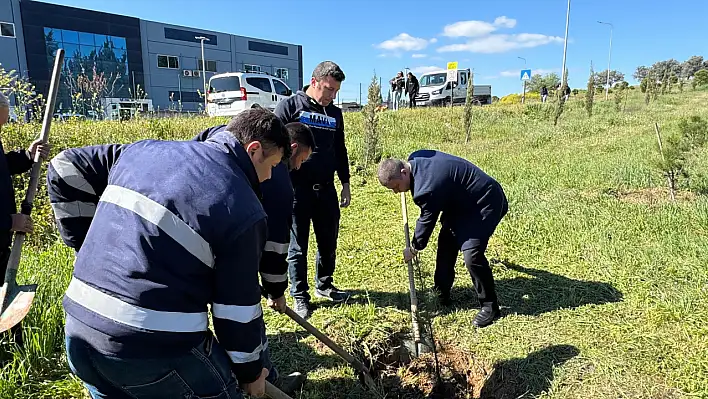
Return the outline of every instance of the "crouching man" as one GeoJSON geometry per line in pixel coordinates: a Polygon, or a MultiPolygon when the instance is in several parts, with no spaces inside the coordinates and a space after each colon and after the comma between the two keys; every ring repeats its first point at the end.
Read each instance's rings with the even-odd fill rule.
{"type": "MultiPolygon", "coordinates": [[[[292,226],[292,213],[294,197],[293,188],[289,174],[291,170],[298,170],[303,162],[307,160],[315,147],[313,134],[307,125],[297,122],[292,122],[285,125],[290,138],[292,154],[289,159],[280,163],[273,169],[271,178],[261,183],[262,205],[268,217],[268,231],[264,249],[260,264],[260,274],[263,290],[267,297],[267,303],[270,308],[283,313],[286,307],[285,292],[287,288],[288,272],[287,256],[290,239],[290,230],[292,226]]],[[[292,394],[304,383],[306,376],[298,372],[293,373],[287,376],[281,376],[271,361],[266,332],[264,327],[262,333],[263,350],[261,356],[265,368],[269,369],[267,380],[286,393],[292,394]]],[[[198,134],[193,140],[198,141],[204,141],[226,128],[226,125],[218,125],[205,130],[198,134]]]]}
{"type": "Polygon", "coordinates": [[[263,323],[259,282],[259,264],[267,238],[267,219],[260,200],[260,183],[270,178],[272,169],[291,154],[289,135],[281,120],[267,110],[250,110],[239,114],[222,130],[203,142],[145,140],[123,145],[94,146],[65,150],[50,161],[46,178],[50,200],[64,242],[77,251],[74,272],[63,301],[66,318],[66,352],[71,371],[81,379],[93,398],[166,398],[203,397],[242,399],[244,393],[263,398],[268,370],[260,356],[266,343],[262,341],[263,323]],[[210,304],[215,336],[210,332],[208,312],[210,304]]]}
{"type": "Polygon", "coordinates": [[[465,264],[471,276],[482,309],[472,322],[477,327],[487,326],[501,315],[492,272],[485,254],[489,239],[508,210],[507,199],[500,184],[475,165],[464,159],[438,151],[430,150],[420,150],[411,154],[406,161],[395,159],[384,159],[378,167],[378,177],[381,184],[395,193],[411,191],[413,202],[422,209],[411,242],[411,248],[404,249],[404,261],[408,261],[426,247],[439,216],[442,226],[439,235],[434,283],[442,305],[451,305],[450,294],[455,276],[454,269],[459,250],[463,253],[465,264]]]}

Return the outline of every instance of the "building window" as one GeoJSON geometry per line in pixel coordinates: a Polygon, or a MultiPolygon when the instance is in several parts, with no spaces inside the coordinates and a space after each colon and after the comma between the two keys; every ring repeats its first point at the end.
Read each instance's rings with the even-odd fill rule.
{"type": "Polygon", "coordinates": [[[198,92],[176,91],[168,91],[168,97],[170,101],[180,101],[184,103],[196,103],[203,102],[203,97],[200,96],[198,92]]]}
{"type": "Polygon", "coordinates": [[[177,56],[157,55],[158,64],[157,62],[157,64],[158,68],[179,69],[179,61],[177,56]]]}
{"type": "Polygon", "coordinates": [[[12,23],[4,22],[0,22],[0,36],[5,37],[11,38],[15,38],[15,25],[12,23]]]}
{"type": "Polygon", "coordinates": [[[53,67],[57,49],[61,48],[65,50],[65,55],[61,79],[62,83],[58,90],[57,106],[67,110],[72,109],[76,112],[87,114],[88,108],[86,98],[93,94],[79,91],[78,77],[82,75],[93,80],[94,69],[97,75],[102,73],[108,87],[98,95],[107,98],[126,98],[131,96],[129,91],[133,86],[132,76],[128,67],[127,40],[123,37],[99,34],[48,27],[43,28],[47,65],[49,71],[53,67]]]}
{"type": "MultiPolygon", "coordinates": [[[[216,61],[210,60],[206,60],[206,68],[205,70],[209,72],[217,72],[217,65],[216,61]]],[[[203,70],[202,65],[202,60],[198,58],[197,63],[197,69],[201,71],[203,70]]]]}
{"type": "Polygon", "coordinates": [[[245,64],[244,63],[244,68],[245,72],[248,72],[257,73],[261,72],[261,68],[259,65],[245,64]]]}
{"type": "Polygon", "coordinates": [[[286,81],[288,80],[288,69],[286,68],[276,68],[276,77],[286,81]]]}
{"type": "Polygon", "coordinates": [[[288,56],[288,47],[284,46],[252,41],[248,41],[248,47],[250,51],[262,52],[288,56]]]}
{"type": "Polygon", "coordinates": [[[218,44],[217,40],[217,36],[210,34],[206,34],[198,32],[169,28],[165,27],[164,30],[165,38],[175,40],[190,42],[201,43],[201,40],[196,39],[196,37],[205,36],[208,40],[203,41],[205,45],[211,45],[215,46],[218,44]]]}

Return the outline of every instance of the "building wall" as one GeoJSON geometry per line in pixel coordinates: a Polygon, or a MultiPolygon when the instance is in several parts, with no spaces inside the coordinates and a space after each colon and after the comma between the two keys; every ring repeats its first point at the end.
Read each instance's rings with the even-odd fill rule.
{"type": "Polygon", "coordinates": [[[24,39],[20,9],[19,0],[0,0],[0,23],[6,23],[11,24],[14,29],[14,37],[0,35],[0,55],[2,55],[0,63],[6,71],[15,70],[18,75],[26,77],[28,75],[24,45],[24,39]]]}
{"type": "Polygon", "coordinates": [[[283,79],[288,86],[294,91],[302,87],[301,82],[302,76],[302,72],[300,52],[300,46],[296,45],[276,42],[234,35],[232,51],[233,55],[232,61],[236,70],[244,70],[246,65],[255,65],[260,66],[261,71],[276,75],[276,68],[286,68],[288,71],[288,80],[283,79]]]}

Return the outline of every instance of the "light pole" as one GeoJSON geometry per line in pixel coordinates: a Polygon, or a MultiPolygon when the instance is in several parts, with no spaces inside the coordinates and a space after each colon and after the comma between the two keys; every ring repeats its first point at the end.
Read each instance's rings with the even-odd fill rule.
{"type": "Polygon", "coordinates": [[[613,27],[612,23],[597,21],[598,23],[608,25],[610,26],[610,39],[609,46],[608,67],[607,73],[606,90],[606,100],[608,100],[609,91],[610,83],[610,64],[611,60],[612,44],[612,37],[613,27]]]}
{"type": "Polygon", "coordinates": [[[566,77],[566,58],[567,50],[568,32],[569,24],[570,6],[571,0],[568,0],[566,20],[566,25],[564,47],[562,69],[561,86],[566,82],[567,75],[566,77]]]}
{"type": "MultiPolygon", "coordinates": [[[[523,89],[522,100],[522,104],[526,103],[525,102],[526,83],[526,80],[523,80],[523,89]]],[[[523,60],[524,61],[525,69],[526,67],[526,59],[522,57],[516,57],[523,60]]]]}
{"type": "Polygon", "coordinates": [[[197,36],[194,38],[201,41],[201,51],[202,65],[202,69],[204,96],[204,112],[207,113],[207,94],[206,73],[205,66],[206,62],[204,54],[204,40],[208,41],[211,40],[203,36],[197,36]]]}

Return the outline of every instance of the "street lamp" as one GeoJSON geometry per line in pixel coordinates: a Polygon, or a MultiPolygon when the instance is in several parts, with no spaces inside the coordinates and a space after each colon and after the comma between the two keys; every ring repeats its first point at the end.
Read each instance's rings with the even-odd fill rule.
{"type": "MultiPolygon", "coordinates": [[[[526,103],[525,102],[526,83],[526,80],[523,80],[523,89],[522,100],[522,104],[526,103]]],[[[523,60],[524,62],[525,68],[526,66],[526,59],[522,57],[516,57],[523,60]]]]}
{"type": "Polygon", "coordinates": [[[612,23],[597,21],[598,23],[608,25],[610,26],[610,35],[608,63],[607,77],[606,86],[606,100],[608,100],[609,91],[610,83],[610,64],[611,60],[612,42],[612,35],[613,27],[612,23]]]}
{"type": "Polygon", "coordinates": [[[204,40],[208,41],[211,40],[203,36],[197,36],[194,38],[201,41],[201,48],[202,68],[202,72],[204,88],[204,112],[207,113],[207,94],[206,73],[205,66],[206,62],[204,54],[204,40]]]}
{"type": "Polygon", "coordinates": [[[567,76],[566,75],[566,56],[567,52],[568,30],[569,24],[570,6],[571,0],[568,0],[566,20],[566,25],[564,45],[563,60],[561,83],[562,86],[566,81],[567,76]]]}

